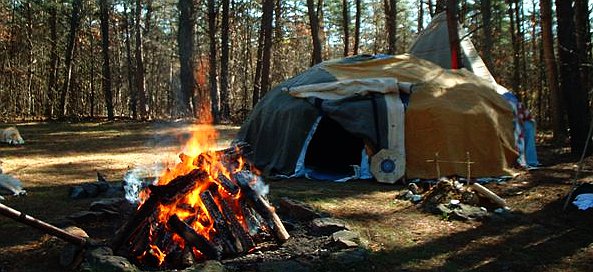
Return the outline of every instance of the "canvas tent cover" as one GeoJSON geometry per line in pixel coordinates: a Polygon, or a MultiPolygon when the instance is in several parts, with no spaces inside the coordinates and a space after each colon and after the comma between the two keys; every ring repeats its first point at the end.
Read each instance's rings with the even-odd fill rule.
{"type": "MultiPolygon", "coordinates": [[[[520,166],[531,168],[539,166],[535,143],[536,126],[534,118],[513,93],[497,83],[477,51],[463,27],[458,25],[458,35],[460,39],[460,50],[463,67],[485,80],[491,83],[496,87],[496,91],[510,104],[514,114],[514,130],[515,148],[520,153],[517,162],[520,166]]],[[[451,51],[448,34],[448,29],[446,17],[446,13],[443,12],[436,15],[431,22],[416,38],[408,51],[416,57],[430,61],[444,68],[451,69],[451,51]]]]}
{"type": "MultiPolygon", "coordinates": [[[[506,175],[511,172],[510,167],[517,158],[513,137],[513,114],[509,105],[496,91],[494,85],[465,70],[446,70],[433,63],[409,55],[389,56],[371,56],[367,55],[323,62],[284,82],[272,89],[256,106],[240,130],[237,139],[250,143],[254,151],[250,160],[267,175],[293,175],[304,146],[308,155],[305,163],[317,167],[328,165],[338,166],[360,161],[361,149],[371,157],[382,149],[395,147],[405,152],[405,173],[408,178],[436,178],[435,167],[426,161],[434,158],[437,151],[441,160],[466,160],[466,151],[471,154],[473,176],[493,176],[506,175]],[[393,78],[396,85],[393,90],[385,93],[372,91],[348,94],[324,99],[317,96],[298,97],[289,93],[291,89],[319,88],[319,84],[338,82],[360,82],[355,79],[393,78]],[[403,99],[406,104],[405,121],[401,120],[396,125],[406,134],[396,137],[390,136],[390,126],[394,120],[389,117],[392,105],[386,98],[396,93],[399,102],[401,84],[411,85],[411,94],[403,99]],[[312,141],[307,141],[314,125],[316,129],[312,141]]],[[[441,175],[466,175],[467,167],[462,164],[441,164],[441,175]]]]}

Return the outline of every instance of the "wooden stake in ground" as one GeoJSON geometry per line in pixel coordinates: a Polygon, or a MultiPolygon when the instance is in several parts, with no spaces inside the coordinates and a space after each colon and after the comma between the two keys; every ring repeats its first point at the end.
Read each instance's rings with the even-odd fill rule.
{"type": "Polygon", "coordinates": [[[437,176],[436,178],[438,179],[441,177],[440,164],[441,163],[463,164],[467,164],[467,183],[469,186],[469,181],[471,177],[471,165],[475,163],[476,162],[471,161],[470,156],[470,152],[466,152],[466,161],[456,161],[440,160],[439,158],[439,154],[437,151],[435,154],[435,158],[431,160],[426,160],[427,163],[434,163],[435,165],[437,176]]]}
{"type": "Polygon", "coordinates": [[[439,162],[440,162],[439,158],[439,154],[437,151],[435,154],[435,158],[432,160],[426,160],[426,162],[434,162],[437,175],[436,177],[437,179],[440,178],[440,167],[439,162]]]}
{"type": "Polygon", "coordinates": [[[470,152],[466,152],[466,156],[467,172],[467,178],[466,185],[468,185],[469,187],[471,175],[471,163],[472,163],[470,159],[470,152]]]}

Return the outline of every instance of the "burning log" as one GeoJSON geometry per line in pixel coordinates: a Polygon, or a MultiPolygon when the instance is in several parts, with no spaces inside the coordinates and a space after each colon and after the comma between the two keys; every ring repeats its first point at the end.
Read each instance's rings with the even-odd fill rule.
{"type": "Polygon", "coordinates": [[[242,201],[241,202],[241,211],[248,227],[249,233],[250,235],[254,235],[259,233],[261,230],[261,221],[264,220],[259,217],[258,219],[258,217],[251,207],[247,205],[245,200],[244,200],[242,201]]]}
{"type": "Polygon", "coordinates": [[[255,245],[253,239],[249,235],[242,226],[237,219],[238,218],[236,214],[229,206],[229,205],[225,199],[221,197],[217,191],[213,191],[213,196],[219,199],[219,203],[222,210],[222,213],[226,220],[229,224],[228,225],[230,229],[233,234],[233,236],[237,238],[242,248],[241,252],[245,252],[251,250],[255,245]]]}
{"type": "Polygon", "coordinates": [[[253,176],[249,172],[242,171],[235,174],[234,177],[241,188],[246,197],[253,203],[253,208],[264,218],[266,222],[271,228],[274,232],[275,237],[279,243],[283,243],[290,238],[290,236],[274,209],[261,195],[254,191],[250,184],[253,176]]]}
{"type": "Polygon", "coordinates": [[[210,259],[219,259],[224,256],[232,256],[247,252],[256,247],[256,241],[269,241],[273,235],[280,244],[288,239],[289,235],[273,208],[259,193],[252,189],[251,182],[260,181],[258,176],[249,172],[243,158],[247,151],[248,145],[238,144],[230,148],[220,151],[206,151],[194,157],[184,154],[179,155],[182,161],[159,179],[159,185],[151,185],[140,195],[144,201],[133,216],[118,230],[115,237],[111,242],[112,249],[148,267],[154,268],[175,269],[197,260],[210,259]],[[188,174],[175,176],[179,172],[188,174]]]}
{"type": "Polygon", "coordinates": [[[150,241],[147,238],[149,235],[151,227],[151,223],[149,223],[150,219],[145,219],[140,225],[137,229],[132,235],[130,235],[129,241],[131,241],[131,247],[129,250],[132,256],[138,256],[142,254],[149,246],[150,241]]]}
{"type": "Polygon", "coordinates": [[[173,215],[168,219],[168,224],[172,231],[173,231],[187,242],[187,244],[193,247],[199,251],[205,256],[209,259],[214,259],[219,260],[221,255],[219,250],[209,241],[202,236],[196,233],[194,229],[190,226],[181,220],[177,215],[173,215]]]}
{"type": "Polygon", "coordinates": [[[186,175],[177,177],[167,184],[160,186],[149,186],[150,190],[150,196],[142,205],[139,209],[116,233],[111,242],[111,247],[115,252],[120,248],[130,235],[132,231],[136,230],[143,221],[154,212],[159,203],[164,200],[169,200],[181,192],[186,191],[194,185],[196,181],[203,178],[208,174],[203,171],[198,169],[195,169],[186,175]]]}
{"type": "Polygon", "coordinates": [[[214,221],[214,227],[220,238],[223,244],[225,251],[231,254],[235,254],[244,251],[234,240],[235,240],[233,236],[228,229],[227,224],[215,201],[211,192],[207,190],[200,194],[201,199],[208,212],[214,221]]]}
{"type": "Polygon", "coordinates": [[[217,180],[226,192],[233,196],[237,195],[238,191],[239,193],[239,188],[236,184],[221,173],[219,173],[217,180]]]}

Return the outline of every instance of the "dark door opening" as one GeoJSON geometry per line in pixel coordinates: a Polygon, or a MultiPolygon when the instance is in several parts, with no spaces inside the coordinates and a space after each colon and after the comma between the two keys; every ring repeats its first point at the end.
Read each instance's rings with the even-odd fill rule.
{"type": "Polygon", "coordinates": [[[350,176],[354,174],[352,165],[359,165],[362,157],[361,153],[364,147],[364,143],[362,139],[353,135],[348,132],[339,124],[335,121],[327,117],[322,117],[307,149],[307,153],[305,157],[305,165],[308,169],[329,174],[333,174],[343,176],[350,176]]]}

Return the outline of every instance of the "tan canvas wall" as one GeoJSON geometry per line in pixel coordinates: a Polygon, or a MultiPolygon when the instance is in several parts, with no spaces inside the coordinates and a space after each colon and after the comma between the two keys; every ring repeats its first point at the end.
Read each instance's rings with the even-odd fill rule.
{"type": "MultiPolygon", "coordinates": [[[[413,82],[412,92],[405,118],[406,176],[410,178],[436,178],[434,165],[425,161],[433,158],[437,151],[441,160],[462,161],[466,160],[466,152],[470,152],[471,160],[476,162],[472,167],[473,176],[491,176],[506,175],[512,173],[510,166],[516,159],[517,155],[514,149],[513,126],[513,116],[510,106],[495,90],[493,85],[465,70],[454,71],[442,69],[435,64],[407,55],[355,63],[326,62],[324,69],[333,75],[339,80],[361,78],[390,76],[395,78],[400,82],[413,82]]],[[[461,164],[453,164],[441,163],[441,175],[466,175],[466,166],[461,164]]]]}

